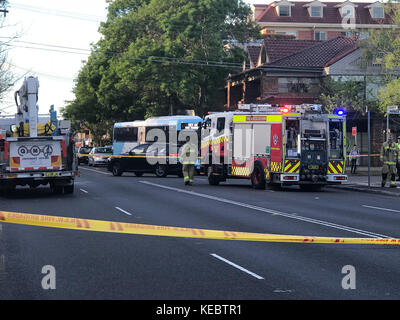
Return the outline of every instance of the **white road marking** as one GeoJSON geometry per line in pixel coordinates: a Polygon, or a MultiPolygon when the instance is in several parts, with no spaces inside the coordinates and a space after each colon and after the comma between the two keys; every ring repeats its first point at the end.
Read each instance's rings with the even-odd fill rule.
{"type": "Polygon", "coordinates": [[[204,198],[210,199],[216,201],[238,206],[258,211],[269,213],[273,215],[280,216],[315,224],[346,231],[367,236],[375,238],[393,238],[393,237],[384,235],[355,228],[315,219],[301,216],[297,215],[295,216],[291,214],[252,205],[222,198],[200,193],[195,192],[172,187],[157,184],[146,181],[139,181],[141,183],[165,189],[183,193],[204,198]]]}
{"type": "Polygon", "coordinates": [[[242,267],[220,256],[216,254],[212,254],[210,255],[234,267],[256,278],[260,280],[263,280],[264,278],[242,267]]]}
{"type": "Polygon", "coordinates": [[[126,214],[131,216],[132,214],[118,207],[115,207],[116,209],[126,214]]]}
{"type": "Polygon", "coordinates": [[[113,175],[110,173],[101,171],[93,169],[85,168],[81,167],[78,169],[83,170],[85,170],[94,172],[106,175],[113,175]]]}
{"type": "Polygon", "coordinates": [[[400,213],[400,210],[391,209],[378,207],[370,206],[366,205],[362,205],[362,207],[374,209],[386,211],[395,212],[400,213]]]}
{"type": "Polygon", "coordinates": [[[84,193],[88,194],[89,192],[81,188],[80,191],[84,192],[84,193]]]}

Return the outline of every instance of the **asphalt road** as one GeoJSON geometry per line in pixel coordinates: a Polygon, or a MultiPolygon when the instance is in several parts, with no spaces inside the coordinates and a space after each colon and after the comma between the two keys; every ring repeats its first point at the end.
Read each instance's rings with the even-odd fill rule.
{"type": "MultiPolygon", "coordinates": [[[[273,243],[131,235],[57,229],[7,224],[0,224],[0,299],[168,299],[201,300],[315,299],[400,299],[400,247],[362,245],[273,243]],[[43,278],[42,267],[52,265],[56,271],[56,290],[43,290],[41,283],[43,278]],[[354,266],[356,288],[345,290],[342,286],[344,266],[354,266]]],[[[53,195],[48,188],[18,189],[15,194],[0,198],[0,209],[6,211],[160,225],[235,231],[314,236],[355,237],[371,238],[382,237],[400,238],[400,205],[396,198],[330,188],[322,192],[302,192],[294,187],[281,190],[253,190],[247,180],[231,180],[218,186],[209,186],[205,177],[196,177],[193,187],[183,186],[183,179],[175,177],[159,178],[149,174],[139,178],[130,174],[114,177],[101,168],[89,168],[84,166],[76,183],[75,193],[71,195],[53,195]]]]}

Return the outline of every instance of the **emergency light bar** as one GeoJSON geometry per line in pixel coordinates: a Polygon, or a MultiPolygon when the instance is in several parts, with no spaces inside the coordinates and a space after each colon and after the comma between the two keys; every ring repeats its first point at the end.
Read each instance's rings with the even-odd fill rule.
{"type": "Polygon", "coordinates": [[[239,104],[238,109],[242,111],[253,112],[278,112],[282,113],[299,112],[304,112],[308,111],[315,112],[322,112],[322,104],[313,104],[291,105],[281,105],[259,104],[239,104]]]}
{"type": "Polygon", "coordinates": [[[238,107],[238,109],[242,111],[257,112],[261,112],[276,111],[276,109],[273,109],[272,105],[268,104],[239,104],[238,107]]]}

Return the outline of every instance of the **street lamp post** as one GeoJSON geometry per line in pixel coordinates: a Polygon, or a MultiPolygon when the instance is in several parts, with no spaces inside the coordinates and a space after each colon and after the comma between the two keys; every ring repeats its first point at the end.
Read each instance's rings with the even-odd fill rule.
{"type": "Polygon", "coordinates": [[[370,176],[371,158],[371,140],[370,123],[370,112],[368,107],[367,106],[368,122],[368,188],[370,188],[370,176]]]}

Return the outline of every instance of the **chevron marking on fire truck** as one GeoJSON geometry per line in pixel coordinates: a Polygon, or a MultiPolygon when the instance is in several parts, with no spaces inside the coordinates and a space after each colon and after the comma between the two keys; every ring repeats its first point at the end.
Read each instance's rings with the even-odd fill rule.
{"type": "Polygon", "coordinates": [[[285,163],[285,167],[284,172],[287,173],[299,173],[300,169],[300,160],[286,160],[285,163]]]}
{"type": "Polygon", "coordinates": [[[344,162],[342,161],[331,161],[329,162],[329,166],[328,173],[331,174],[341,174],[343,172],[344,162]]]}

